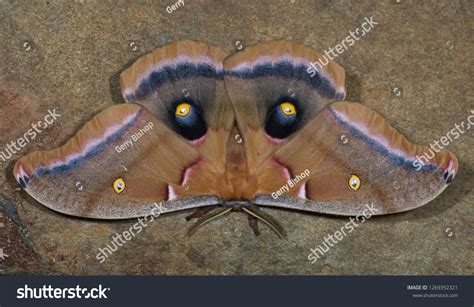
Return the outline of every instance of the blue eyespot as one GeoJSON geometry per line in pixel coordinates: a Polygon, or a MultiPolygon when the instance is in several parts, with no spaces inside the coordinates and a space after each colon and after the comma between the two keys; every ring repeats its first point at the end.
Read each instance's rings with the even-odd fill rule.
{"type": "Polygon", "coordinates": [[[265,130],[268,135],[274,138],[282,139],[287,137],[293,132],[295,127],[298,120],[298,111],[296,105],[291,102],[286,101],[276,105],[272,108],[267,116],[265,127],[265,130]]]}
{"type": "Polygon", "coordinates": [[[207,131],[207,126],[205,120],[204,120],[200,110],[195,106],[190,103],[186,102],[177,102],[174,113],[174,121],[177,127],[178,132],[184,137],[189,140],[194,140],[199,138],[203,136],[207,131]]]}

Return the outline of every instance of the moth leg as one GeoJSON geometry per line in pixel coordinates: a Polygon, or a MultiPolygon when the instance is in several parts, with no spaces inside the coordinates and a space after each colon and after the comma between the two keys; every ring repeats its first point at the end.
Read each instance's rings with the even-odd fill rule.
{"type": "MultiPolygon", "coordinates": [[[[248,214],[248,219],[250,228],[252,229],[255,236],[259,236],[260,234],[259,228],[258,225],[258,219],[254,216],[250,214],[248,214]]],[[[257,206],[253,205],[251,205],[252,209],[259,210],[257,206]]]]}
{"type": "Polygon", "coordinates": [[[265,223],[268,226],[281,238],[279,239],[284,239],[286,238],[286,234],[283,228],[274,218],[267,214],[261,211],[258,211],[250,206],[248,207],[242,207],[242,210],[254,217],[265,223]]]}
{"type": "Polygon", "coordinates": [[[194,212],[190,215],[185,218],[187,220],[185,221],[190,221],[192,219],[196,218],[200,218],[207,214],[209,212],[217,208],[217,206],[207,206],[205,207],[199,208],[194,212]]]}
{"type": "Polygon", "coordinates": [[[253,231],[253,232],[255,236],[259,236],[260,234],[260,232],[258,226],[258,219],[255,217],[251,215],[248,215],[249,226],[250,226],[253,231]]]}
{"type": "Polygon", "coordinates": [[[192,236],[196,231],[204,225],[212,220],[216,219],[227,214],[234,209],[232,208],[225,208],[223,209],[218,211],[204,216],[197,221],[194,225],[190,227],[187,234],[188,236],[192,236]]]}

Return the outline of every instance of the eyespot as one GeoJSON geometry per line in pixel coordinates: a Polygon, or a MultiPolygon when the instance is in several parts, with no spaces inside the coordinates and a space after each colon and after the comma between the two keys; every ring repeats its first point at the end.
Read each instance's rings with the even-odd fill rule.
{"type": "Polygon", "coordinates": [[[190,140],[195,140],[200,138],[206,134],[207,130],[207,125],[202,115],[200,108],[191,102],[186,102],[178,101],[174,109],[175,110],[171,109],[173,121],[176,128],[177,132],[187,139],[190,140]]]}
{"type": "Polygon", "coordinates": [[[122,193],[125,189],[126,187],[125,180],[124,182],[123,178],[118,178],[114,181],[113,185],[114,191],[118,194],[122,193]]]}
{"type": "Polygon", "coordinates": [[[267,116],[265,126],[265,130],[268,135],[273,138],[282,139],[287,137],[295,131],[298,121],[300,118],[295,104],[289,101],[283,100],[283,102],[278,104],[274,105],[270,109],[267,116]]]}
{"type": "Polygon", "coordinates": [[[352,175],[350,178],[348,183],[350,188],[355,191],[359,190],[361,183],[361,182],[360,178],[356,175],[352,175]]]}
{"type": "Polygon", "coordinates": [[[285,102],[280,104],[280,107],[283,114],[289,116],[296,115],[296,110],[295,105],[289,102],[285,102]]]}
{"type": "Polygon", "coordinates": [[[187,103],[180,103],[177,107],[176,106],[175,115],[182,117],[183,117],[187,116],[190,112],[191,108],[191,105],[187,103]]]}

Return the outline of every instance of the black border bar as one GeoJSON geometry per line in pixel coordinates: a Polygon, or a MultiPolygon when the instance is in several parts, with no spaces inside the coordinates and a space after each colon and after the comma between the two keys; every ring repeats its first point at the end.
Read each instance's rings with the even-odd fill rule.
{"type": "Polygon", "coordinates": [[[472,276],[286,276],[166,276],[0,276],[0,307],[25,306],[204,306],[208,307],[217,306],[288,306],[292,307],[325,306],[394,306],[398,307],[415,306],[474,306],[474,285],[472,276]],[[111,288],[106,292],[107,298],[97,299],[57,299],[53,298],[39,299],[17,299],[18,289],[26,286],[30,288],[41,288],[50,285],[54,288],[76,288],[77,286],[85,288],[111,288]]]}

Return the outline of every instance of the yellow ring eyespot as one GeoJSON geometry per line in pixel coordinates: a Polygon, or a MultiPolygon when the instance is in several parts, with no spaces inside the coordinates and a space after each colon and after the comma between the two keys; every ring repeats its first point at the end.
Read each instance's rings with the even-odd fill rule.
{"type": "Polygon", "coordinates": [[[125,180],[124,182],[123,178],[118,178],[114,181],[113,185],[114,191],[118,194],[122,193],[125,189],[126,187],[125,180]]]}
{"type": "Polygon", "coordinates": [[[285,102],[280,104],[280,107],[283,114],[288,116],[295,115],[296,115],[296,110],[295,105],[289,102],[285,102]]]}
{"type": "Polygon", "coordinates": [[[359,177],[355,175],[352,175],[350,178],[348,183],[350,188],[355,191],[359,190],[361,183],[361,181],[359,177]]]}
{"type": "Polygon", "coordinates": [[[176,108],[175,113],[177,116],[184,117],[188,115],[190,113],[191,105],[187,103],[180,103],[176,108]]]}

